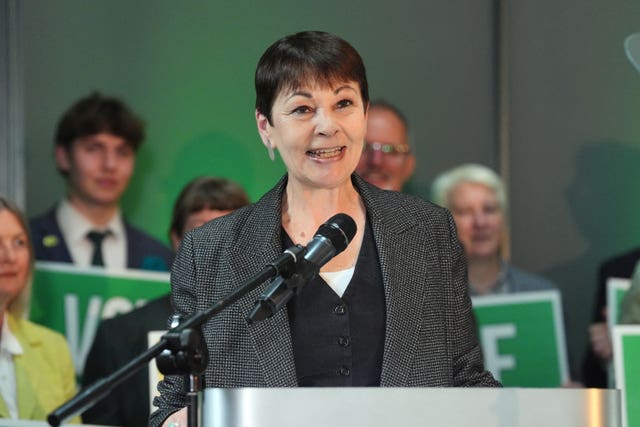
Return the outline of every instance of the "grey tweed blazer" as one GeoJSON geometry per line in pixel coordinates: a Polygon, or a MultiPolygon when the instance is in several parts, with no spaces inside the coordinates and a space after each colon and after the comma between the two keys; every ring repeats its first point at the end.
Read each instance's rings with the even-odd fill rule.
{"type": "MultiPolygon", "coordinates": [[[[378,251],[385,291],[387,317],[381,379],[381,387],[425,387],[500,386],[484,368],[467,290],[466,264],[451,215],[446,210],[416,197],[396,192],[384,191],[367,183],[354,173],[352,180],[364,201],[378,251]]],[[[256,203],[213,221],[187,234],[173,264],[171,277],[173,302],[176,310],[184,316],[205,309],[243,283],[282,253],[280,238],[282,196],[287,180],[286,176],[256,203]]],[[[249,326],[244,320],[265,286],[260,287],[207,322],[203,328],[209,351],[209,362],[205,374],[205,387],[296,387],[297,383],[289,324],[285,308],[271,318],[249,326]]],[[[151,416],[151,425],[159,425],[169,414],[185,405],[183,378],[167,377],[158,386],[161,395],[154,403],[161,409],[151,416]]]]}

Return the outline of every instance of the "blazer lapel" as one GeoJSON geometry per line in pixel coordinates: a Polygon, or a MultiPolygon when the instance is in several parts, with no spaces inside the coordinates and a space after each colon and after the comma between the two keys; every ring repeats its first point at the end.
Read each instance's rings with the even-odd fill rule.
{"type": "Polygon", "coordinates": [[[381,377],[381,386],[410,387],[409,378],[410,367],[416,354],[423,314],[424,301],[432,279],[428,274],[436,269],[430,267],[433,261],[427,250],[424,240],[431,237],[413,232],[412,215],[408,212],[403,212],[401,207],[380,203],[367,186],[358,176],[354,176],[354,181],[364,199],[370,219],[380,261],[386,300],[386,324],[385,339],[381,377]],[[419,281],[410,278],[425,278],[419,281]],[[408,259],[416,262],[407,262],[408,259]]]}
{"type": "Polygon", "coordinates": [[[52,208],[43,218],[41,222],[38,226],[41,229],[37,232],[41,237],[41,242],[36,242],[36,246],[41,247],[43,252],[44,260],[47,260],[59,262],[72,262],[71,256],[64,238],[61,231],[55,215],[56,208],[52,208]]]}
{"type": "Polygon", "coordinates": [[[9,324],[11,329],[23,348],[23,354],[17,355],[13,358],[15,367],[16,387],[16,391],[19,417],[26,419],[43,419],[46,415],[43,408],[39,405],[38,391],[42,389],[40,383],[42,372],[37,372],[42,366],[35,361],[30,359],[29,355],[41,351],[41,342],[24,334],[19,321],[9,316],[9,324]]]}
{"type": "MultiPolygon", "coordinates": [[[[281,195],[286,181],[286,177],[278,185],[255,204],[251,216],[247,222],[248,226],[234,248],[231,258],[232,282],[233,287],[239,287],[282,253],[280,241],[281,219],[281,195]]],[[[297,382],[289,322],[285,308],[272,317],[263,321],[248,326],[248,334],[264,373],[267,387],[279,387],[296,386],[297,382]]],[[[253,308],[256,300],[268,285],[262,285],[238,301],[240,312],[248,315],[253,308]]]]}

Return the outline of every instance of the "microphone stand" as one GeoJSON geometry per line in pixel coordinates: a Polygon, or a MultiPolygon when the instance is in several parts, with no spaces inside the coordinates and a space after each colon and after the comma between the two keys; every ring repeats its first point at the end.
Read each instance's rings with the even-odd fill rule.
{"type": "Polygon", "coordinates": [[[258,274],[204,311],[197,311],[190,317],[163,335],[158,343],[139,355],[110,375],[95,382],[50,413],[47,418],[49,425],[56,427],[67,418],[83,411],[106,396],[113,388],[120,384],[140,369],[147,365],[149,361],[166,351],[164,355],[157,360],[159,370],[165,374],[189,374],[189,396],[188,427],[197,427],[197,405],[200,375],[205,370],[208,360],[208,352],[199,327],[207,320],[255,289],[265,281],[278,275],[289,277],[295,273],[297,257],[305,252],[305,248],[298,245],[286,250],[290,259],[285,261],[286,256],[282,256],[274,262],[268,265],[258,274]]]}

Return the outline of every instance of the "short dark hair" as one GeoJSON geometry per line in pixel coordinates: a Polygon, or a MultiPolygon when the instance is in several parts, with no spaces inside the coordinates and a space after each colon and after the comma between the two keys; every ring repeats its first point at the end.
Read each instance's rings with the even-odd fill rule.
{"type": "Polygon", "coordinates": [[[117,98],[105,96],[98,92],[94,92],[89,95],[75,102],[63,115],[58,123],[55,135],[55,145],[64,147],[68,152],[76,139],[104,132],[112,134],[123,139],[136,151],[142,143],[145,137],[145,124],[124,102],[117,98]]]}
{"type": "Polygon", "coordinates": [[[247,205],[250,203],[249,199],[245,191],[240,185],[233,181],[223,178],[205,176],[192,179],[182,190],[175,202],[169,231],[169,235],[174,234],[181,238],[184,233],[185,224],[189,215],[205,208],[213,210],[234,210],[247,205]]]}
{"type": "Polygon", "coordinates": [[[359,53],[347,42],[341,38],[330,33],[315,31],[306,31],[287,36],[277,41],[268,48],[259,60],[255,74],[256,104],[256,110],[267,117],[268,121],[272,125],[271,109],[276,98],[283,89],[293,89],[301,87],[308,81],[315,81],[322,84],[330,85],[337,82],[354,81],[359,84],[364,107],[366,110],[369,100],[368,86],[365,67],[359,53]]]}

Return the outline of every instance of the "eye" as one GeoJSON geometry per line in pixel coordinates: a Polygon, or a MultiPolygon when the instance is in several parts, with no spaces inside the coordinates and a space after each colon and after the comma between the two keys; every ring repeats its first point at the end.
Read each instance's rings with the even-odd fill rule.
{"type": "Polygon", "coordinates": [[[25,238],[21,237],[18,237],[14,239],[13,244],[14,247],[25,247],[27,243],[25,238]]]}
{"type": "Polygon", "coordinates": [[[340,100],[337,104],[338,108],[345,108],[353,105],[354,104],[352,100],[350,99],[342,99],[344,100],[340,100]]]}
{"type": "Polygon", "coordinates": [[[124,145],[120,147],[119,147],[117,151],[119,156],[124,157],[129,157],[133,155],[133,148],[129,145],[124,145]]]}
{"type": "Polygon", "coordinates": [[[495,214],[499,212],[499,209],[497,205],[491,204],[493,205],[489,205],[485,206],[484,210],[485,214],[495,214]]]}
{"type": "Polygon", "coordinates": [[[101,147],[100,144],[92,142],[89,143],[84,145],[85,150],[89,152],[94,152],[98,151],[101,147]]]}
{"type": "Polygon", "coordinates": [[[301,115],[309,113],[312,111],[312,108],[306,105],[302,105],[294,108],[291,112],[291,114],[301,115]]]}

